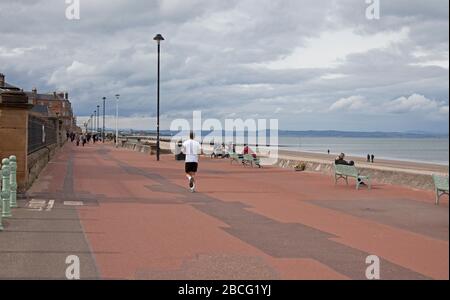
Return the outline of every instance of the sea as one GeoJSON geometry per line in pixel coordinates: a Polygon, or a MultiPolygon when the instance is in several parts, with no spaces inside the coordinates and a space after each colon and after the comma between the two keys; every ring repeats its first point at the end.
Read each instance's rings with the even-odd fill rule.
{"type": "MultiPolygon", "coordinates": [[[[378,159],[382,159],[435,164],[449,166],[449,134],[436,136],[423,134],[383,133],[343,132],[298,132],[280,131],[278,137],[279,150],[284,150],[326,154],[329,149],[331,154],[345,153],[345,155],[366,158],[368,154],[373,155],[378,159]]],[[[171,136],[177,133],[174,132],[166,132],[162,135],[171,136]]],[[[205,132],[201,134],[205,137],[209,133],[205,132]]],[[[188,136],[187,132],[182,136],[188,136]]],[[[267,138],[268,143],[271,138],[267,138]]],[[[238,135],[246,135],[242,133],[238,135]]]]}
{"type": "Polygon", "coordinates": [[[366,158],[368,154],[373,154],[376,158],[383,159],[428,163],[443,165],[449,165],[449,137],[429,138],[370,138],[348,137],[303,137],[279,136],[280,149],[295,151],[317,153],[327,153],[329,149],[331,153],[336,154],[343,152],[347,155],[366,158]]]}

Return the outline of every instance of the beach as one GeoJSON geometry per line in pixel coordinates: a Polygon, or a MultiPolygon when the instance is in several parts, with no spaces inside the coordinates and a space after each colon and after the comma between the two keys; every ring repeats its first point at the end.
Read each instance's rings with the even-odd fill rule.
{"type": "MultiPolygon", "coordinates": [[[[436,164],[394,160],[380,159],[375,159],[375,163],[368,163],[366,159],[359,157],[351,156],[347,156],[345,160],[353,160],[357,166],[367,168],[383,170],[415,172],[419,174],[430,175],[435,173],[442,174],[448,174],[449,170],[448,166],[436,164]]],[[[331,155],[326,154],[302,152],[283,150],[279,150],[279,157],[282,159],[286,159],[310,161],[314,161],[324,163],[329,162],[327,163],[333,162],[337,155],[329,154],[331,155]]]]}

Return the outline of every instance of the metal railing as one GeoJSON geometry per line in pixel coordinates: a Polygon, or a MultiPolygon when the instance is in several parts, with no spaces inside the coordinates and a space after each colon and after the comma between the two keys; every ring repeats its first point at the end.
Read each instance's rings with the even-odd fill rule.
{"type": "Polygon", "coordinates": [[[40,150],[46,147],[57,143],[57,131],[55,126],[52,121],[37,117],[33,115],[29,115],[28,124],[28,154],[30,154],[40,150]]]}

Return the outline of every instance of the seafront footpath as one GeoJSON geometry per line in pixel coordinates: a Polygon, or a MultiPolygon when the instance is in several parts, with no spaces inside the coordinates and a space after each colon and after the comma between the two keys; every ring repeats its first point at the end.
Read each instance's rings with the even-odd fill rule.
{"type": "MultiPolygon", "coordinates": [[[[368,176],[379,183],[398,185],[415,189],[433,191],[435,188],[432,177],[433,175],[444,176],[448,177],[449,171],[448,166],[428,163],[423,163],[393,160],[377,159],[375,163],[369,163],[362,158],[350,156],[346,159],[354,161],[361,174],[368,176]]],[[[274,166],[289,169],[294,169],[297,164],[305,164],[305,170],[311,172],[316,172],[331,176],[334,171],[333,165],[336,155],[334,154],[325,154],[306,152],[290,151],[278,149],[278,158],[274,166]]],[[[153,140],[143,139],[138,140],[134,139],[124,139],[122,146],[127,149],[148,154],[154,154],[155,143],[153,140]]],[[[166,154],[171,153],[170,138],[165,138],[161,143],[161,148],[166,154]]],[[[268,156],[268,151],[262,147],[260,148],[255,147],[251,149],[256,152],[259,157],[268,156]]],[[[203,144],[203,148],[209,153],[213,152],[213,146],[203,144]]],[[[243,146],[237,146],[236,151],[240,154],[243,150],[243,146]]]]}
{"type": "Polygon", "coordinates": [[[363,188],[358,191],[342,182],[336,185],[329,175],[313,172],[297,172],[277,167],[252,168],[230,163],[227,159],[200,158],[197,193],[189,193],[182,163],[170,155],[162,155],[159,163],[152,155],[115,147],[110,144],[88,144],[83,148],[67,142],[45,168],[23,198],[18,198],[18,207],[12,210],[12,217],[3,220],[4,229],[0,234],[0,278],[7,279],[39,278],[66,279],[67,257],[78,257],[80,264],[80,279],[363,279],[367,279],[367,259],[374,256],[380,259],[380,279],[448,279],[449,267],[448,197],[442,197],[440,206],[434,205],[434,193],[374,181],[371,190],[363,188]]]}

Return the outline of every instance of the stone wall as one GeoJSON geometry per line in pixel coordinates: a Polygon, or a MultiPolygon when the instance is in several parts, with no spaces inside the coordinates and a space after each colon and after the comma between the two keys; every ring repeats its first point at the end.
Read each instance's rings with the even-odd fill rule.
{"type": "MultiPolygon", "coordinates": [[[[410,188],[424,190],[434,190],[434,186],[431,174],[426,174],[412,171],[390,170],[385,170],[381,168],[369,168],[359,167],[358,169],[361,173],[361,175],[369,175],[373,183],[374,182],[385,184],[390,184],[404,186],[410,188]]],[[[315,172],[319,172],[330,176],[331,181],[334,175],[333,164],[329,163],[306,161],[302,161],[306,163],[306,171],[315,172]]],[[[277,164],[279,167],[286,168],[293,168],[301,161],[295,160],[280,159],[277,164]]]]}
{"type": "Polygon", "coordinates": [[[40,150],[35,152],[28,155],[28,179],[25,188],[29,188],[38,177],[40,173],[50,161],[57,152],[59,148],[56,143],[40,150]]]}
{"type": "MultiPolygon", "coordinates": [[[[121,144],[122,148],[150,155],[156,155],[156,145],[140,144],[142,143],[134,142],[125,142],[125,141],[121,144]]],[[[166,149],[161,149],[160,152],[162,154],[171,154],[171,151],[166,149]]]]}
{"type": "Polygon", "coordinates": [[[17,156],[17,172],[18,188],[23,189],[26,184],[28,171],[27,170],[27,159],[28,129],[28,111],[25,109],[12,107],[0,106],[0,159],[6,158],[12,155],[17,156]]]}

